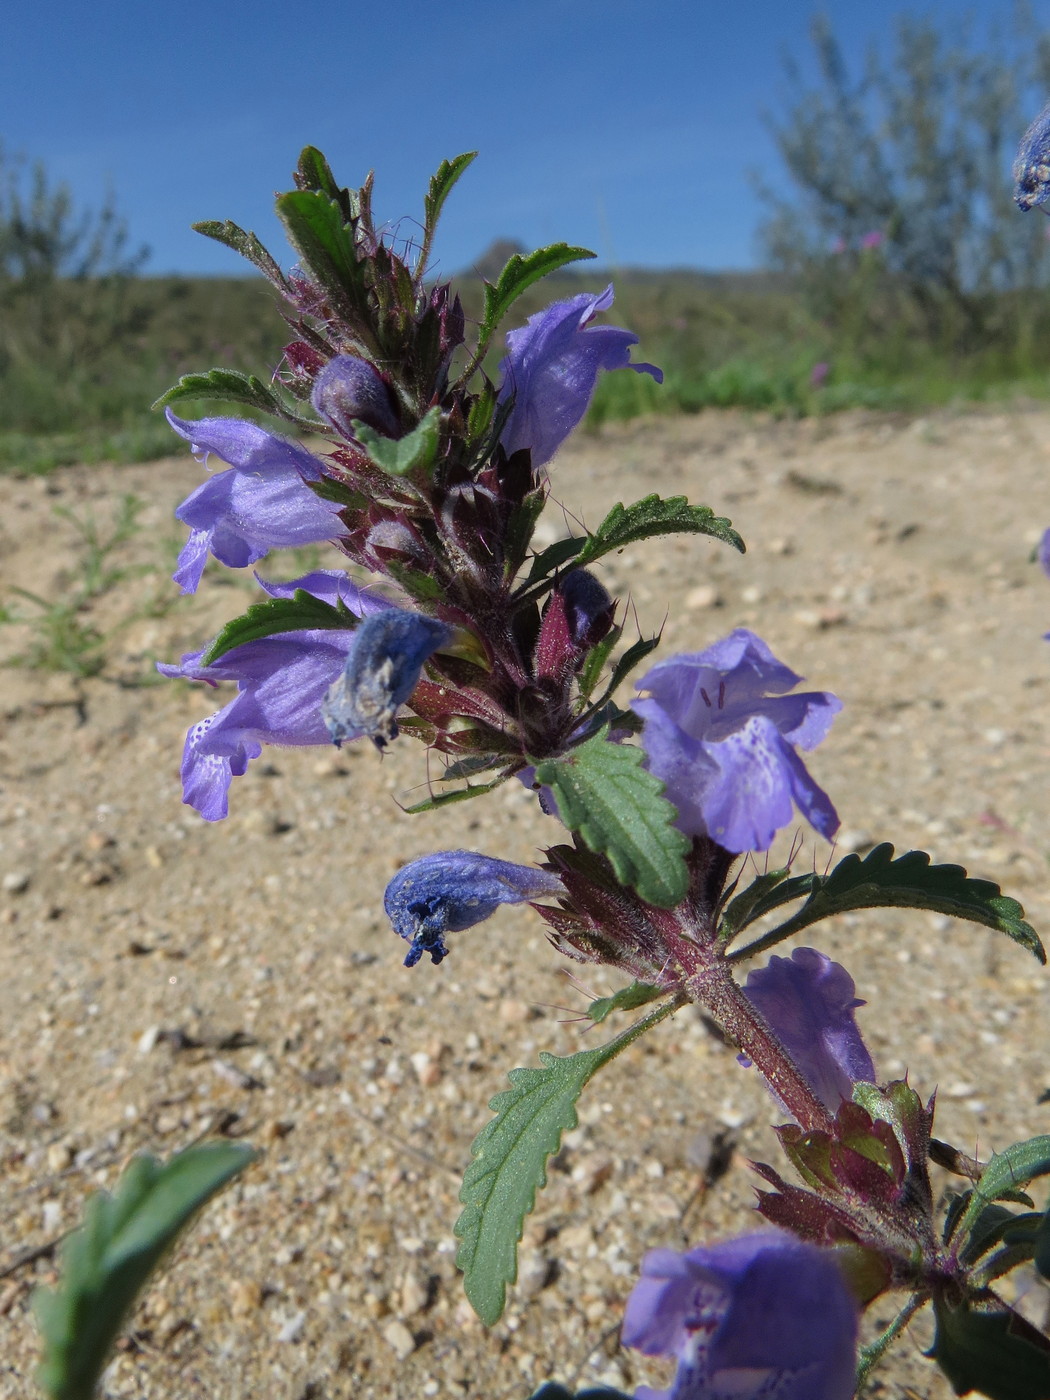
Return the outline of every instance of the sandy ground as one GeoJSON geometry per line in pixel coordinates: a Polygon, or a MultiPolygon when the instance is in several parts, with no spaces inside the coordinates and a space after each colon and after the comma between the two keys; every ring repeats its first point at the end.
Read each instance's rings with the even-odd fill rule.
{"type": "MultiPolygon", "coordinates": [[[[429,819],[399,810],[427,781],[423,751],[404,737],[381,763],[374,751],[272,750],[235,784],[230,820],[209,826],[180,803],[178,764],[185,728],[222,701],[186,684],[153,684],[152,664],[198,645],[250,601],[251,580],[214,574],[195,599],[179,601],[166,577],[178,539],[170,511],[200,477],[189,454],[169,461],[3,482],[0,581],[60,601],[76,585],[84,548],[67,514],[105,524],[122,494],[141,498],[140,530],[109,562],[135,570],[101,597],[84,619],[110,635],[104,672],[88,681],[23,665],[0,671],[0,940],[3,948],[0,1049],[1,1271],[76,1223],[86,1193],[111,1184],[132,1152],[170,1153],[202,1135],[224,1133],[257,1144],[262,1158],[199,1222],[143,1302],[106,1382],[107,1395],[134,1397],[478,1397],[517,1400],[551,1374],[569,1382],[660,1383],[667,1370],[619,1348],[616,1328],[643,1251],[740,1232],[752,1197],[747,1158],[775,1159],[772,1106],[758,1083],[690,1012],[664,1024],[595,1081],[526,1232],[519,1282],[502,1323],[486,1332],[466,1306],[453,1262],[458,1177],[508,1068],[583,1045],[579,1009],[619,983],[598,969],[575,984],[530,911],[512,910],[459,939],[445,965],[407,970],[380,908],[384,884],[403,860],[439,847],[470,846],[525,862],[561,831],[516,785],[429,819]],[[736,1146],[730,1169],[706,1195],[696,1194],[713,1136],[722,1132],[736,1146]]],[[[570,445],[554,466],[554,497],[594,525],[612,500],[682,492],[731,516],[750,546],[747,559],[703,538],[659,539],[610,559],[603,576],[650,632],[667,616],[662,653],[702,647],[739,624],[755,627],[793,668],[844,698],[846,708],[810,766],[838,803],[847,851],[889,838],[998,881],[1047,929],[1047,809],[1050,586],[1028,560],[1049,511],[1050,414],[1042,411],[903,419],[857,416],[791,425],[730,414],[613,428],[570,445]]],[[[881,1073],[939,1089],[938,1134],[982,1154],[1049,1127],[1048,974],[1003,936],[920,913],[889,911],[825,924],[810,940],[847,963],[868,1003],[861,1020],[881,1073]]],[[[0,1276],[0,1395],[31,1395],[36,1345],[27,1296],[55,1267],[48,1253],[0,1276]]],[[[949,1395],[919,1352],[929,1335],[921,1323],[872,1385],[872,1396],[949,1395]]],[[[41,626],[0,627],[3,655],[26,654],[41,626]]],[[[829,849],[809,836],[799,862],[825,863],[829,849]]],[[[285,577],[322,562],[304,555],[279,561],[285,577]]],[[[9,607],[29,617],[36,605],[5,592],[9,607]]]]}

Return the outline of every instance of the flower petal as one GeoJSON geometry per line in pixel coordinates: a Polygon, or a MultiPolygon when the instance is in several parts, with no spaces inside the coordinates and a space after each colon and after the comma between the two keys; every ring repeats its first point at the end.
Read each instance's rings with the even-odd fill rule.
{"type": "Polygon", "coordinates": [[[305,448],[262,430],[257,425],[233,419],[180,420],[168,409],[169,423],[204,457],[213,452],[231,463],[230,469],[215,474],[196,488],[176,510],[176,517],[192,528],[190,537],[180,556],[175,578],[184,592],[193,592],[198,586],[207,551],[229,567],[244,567],[262,558],[270,549],[315,543],[338,537],[343,531],[337,503],[321,499],[306,483],[321,478],[321,464],[305,448]]]}
{"type": "Polygon", "coordinates": [[[408,863],[389,883],[384,898],[385,910],[396,932],[411,944],[404,966],[414,966],[426,952],[437,965],[448,953],[443,934],[463,930],[487,919],[501,903],[519,904],[546,895],[564,893],[559,878],[535,867],[516,864],[464,850],[436,852],[408,863]]]}
{"type": "Polygon", "coordinates": [[[767,1021],[819,1100],[835,1114],[842,1102],[851,1099],[854,1083],[876,1083],[875,1067],[856,1023],[854,1011],[864,1003],[856,998],[855,985],[847,970],[813,948],[798,948],[788,957],[772,956],[765,968],[750,971],[743,993],[767,1021]]]}
{"type": "Polygon", "coordinates": [[[588,325],[595,315],[613,305],[612,285],[599,295],[582,294],[554,304],[529,318],[526,326],[507,333],[508,354],[499,366],[503,379],[498,396],[502,402],[513,395],[513,406],[500,439],[508,454],[528,447],[534,467],[546,463],[585,415],[600,371],[629,368],[650,374],[660,383],[663,373],[651,364],[630,364],[630,348],[639,337],[620,327],[588,325]]]}

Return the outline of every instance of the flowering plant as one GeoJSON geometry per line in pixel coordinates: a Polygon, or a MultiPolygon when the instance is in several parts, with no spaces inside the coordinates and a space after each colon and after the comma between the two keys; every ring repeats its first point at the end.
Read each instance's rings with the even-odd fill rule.
{"type": "Polygon", "coordinates": [[[227,463],[178,508],[189,533],[174,579],[194,592],[209,557],[234,567],[260,564],[275,547],[330,540],[348,564],[279,584],[258,578],[263,596],[205,646],[160,670],[206,684],[236,682],[237,695],[187,733],[182,766],[184,800],[210,822],[226,817],[234,781],[267,744],[421,743],[443,761],[442,789],[412,810],[430,811],[523,781],[560,831],[533,867],[466,850],[438,851],[402,866],[384,900],[407,967],[455,956],[456,937],[508,904],[531,904],[560,954],[621,969],[630,982],[587,1008],[590,1023],[651,1008],[604,1045],[512,1072],[465,1170],[457,1232],[466,1296],[483,1322],[496,1323],[515,1279],[522,1228],[585,1085],[626,1047],[695,1002],[770,1087],[789,1175],[755,1162],[762,1229],[728,1241],[648,1254],[623,1326],[626,1345],[676,1359],[673,1400],[728,1396],[847,1400],[918,1309],[932,1303],[937,1331],[931,1355],[960,1393],[1038,1400],[1050,1395],[1050,1344],[999,1297],[995,1280],[1024,1261],[1050,1271],[1049,1226],[1023,1188],[1050,1172],[1050,1137],[1033,1138],[980,1163],[933,1137],[934,1102],[903,1079],[883,1083],[856,1024],[855,980],[823,951],[798,946],[739,977],[741,967],[830,916],[864,907],[913,907],[978,922],[1046,961],[1020,905],[989,882],[884,843],[818,874],[752,865],[797,813],[830,840],[839,817],[801,757],[825,739],[841,703],[827,691],[799,691],[800,678],[747,629],[649,667],[626,706],[616,694],[660,638],[624,642],[623,616],[591,567],[627,544],[678,531],[744,550],[730,521],[679,496],[614,504],[596,529],[537,548],[535,536],[559,446],[583,418],[600,372],[661,373],[631,359],[634,334],[595,320],[612,306],[612,290],[561,299],[506,335],[506,353],[490,378],[488,354],[517,297],[538,279],[590,253],[560,244],[512,259],[486,294],[474,341],[454,288],[425,280],[439,212],[472,155],[442,164],[427,193],[421,245],[411,261],[382,238],[371,215],[371,178],[358,190],[340,187],[320,152],[308,147],[277,209],[300,262],[286,274],[253,235],[228,222],[197,226],[245,255],[275,286],[292,334],[272,386],[228,369],[184,377],[160,402],[195,453],[227,463]],[[169,405],[208,397],[247,404],[321,440],[316,450],[239,418],[177,418],[169,405]],[[900,1296],[896,1322],[857,1352],[864,1311],[886,1292],[900,1296]],[[943,1219],[930,1184],[931,1158],[958,1179],[943,1219]]]}

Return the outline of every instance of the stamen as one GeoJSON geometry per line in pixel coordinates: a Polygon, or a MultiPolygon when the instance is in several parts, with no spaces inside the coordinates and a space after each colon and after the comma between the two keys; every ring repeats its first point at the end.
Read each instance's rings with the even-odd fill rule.
{"type": "Polygon", "coordinates": [[[699,692],[705,704],[711,709],[711,701],[706,691],[702,686],[699,691],[699,692]]]}

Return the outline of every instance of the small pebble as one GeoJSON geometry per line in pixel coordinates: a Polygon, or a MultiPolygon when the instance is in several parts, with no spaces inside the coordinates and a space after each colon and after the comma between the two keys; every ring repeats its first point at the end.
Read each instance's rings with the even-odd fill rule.
{"type": "Polygon", "coordinates": [[[29,887],[32,878],[27,871],[10,872],[3,877],[2,886],[4,892],[10,894],[23,894],[29,887]]]}
{"type": "Polygon", "coordinates": [[[690,610],[703,610],[715,608],[721,606],[723,601],[718,589],[712,585],[707,584],[695,587],[687,594],[684,600],[685,607],[690,610]]]}
{"type": "Polygon", "coordinates": [[[398,1360],[404,1361],[416,1350],[416,1343],[412,1333],[402,1321],[393,1318],[382,1329],[382,1337],[394,1352],[398,1360]]]}
{"type": "Polygon", "coordinates": [[[276,1341],[283,1343],[294,1343],[300,1340],[303,1332],[306,1318],[306,1311],[301,1311],[284,1321],[277,1334],[276,1341]]]}

